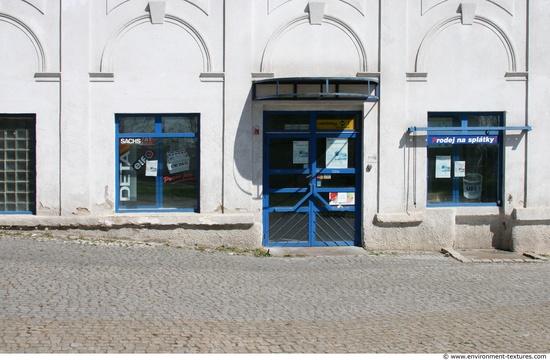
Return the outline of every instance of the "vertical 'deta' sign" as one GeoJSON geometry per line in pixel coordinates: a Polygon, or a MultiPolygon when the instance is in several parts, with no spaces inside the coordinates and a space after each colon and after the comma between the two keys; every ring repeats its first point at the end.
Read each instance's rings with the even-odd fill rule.
{"type": "Polygon", "coordinates": [[[120,202],[137,201],[137,172],[132,165],[136,159],[135,152],[130,145],[121,143],[125,139],[121,139],[119,163],[119,198],[120,202]]]}

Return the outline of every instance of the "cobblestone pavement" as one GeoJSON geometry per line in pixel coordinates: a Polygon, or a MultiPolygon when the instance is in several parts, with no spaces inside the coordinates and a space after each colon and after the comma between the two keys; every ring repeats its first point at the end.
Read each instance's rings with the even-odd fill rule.
{"type": "Polygon", "coordinates": [[[0,245],[0,352],[9,353],[386,353],[550,353],[550,263],[465,264],[437,253],[388,254],[356,256],[300,257],[262,257],[170,247],[162,245],[148,246],[132,243],[1,237],[0,245]]]}

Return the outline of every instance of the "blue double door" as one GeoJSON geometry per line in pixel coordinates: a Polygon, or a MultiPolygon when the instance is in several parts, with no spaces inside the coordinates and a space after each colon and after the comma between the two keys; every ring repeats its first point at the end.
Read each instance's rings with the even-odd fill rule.
{"type": "Polygon", "coordinates": [[[349,246],[360,245],[361,175],[361,124],[362,116],[360,112],[264,112],[264,129],[263,220],[264,227],[263,246],[349,246]]]}

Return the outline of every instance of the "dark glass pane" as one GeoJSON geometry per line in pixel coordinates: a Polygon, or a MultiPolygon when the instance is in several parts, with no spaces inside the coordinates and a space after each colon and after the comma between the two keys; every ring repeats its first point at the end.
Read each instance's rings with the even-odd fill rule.
{"type": "Polygon", "coordinates": [[[309,131],[309,121],[310,119],[309,114],[267,114],[266,117],[266,131],[309,131]]]}
{"type": "Polygon", "coordinates": [[[198,209],[198,140],[194,138],[121,138],[119,146],[120,157],[119,192],[119,201],[121,209],[153,208],[158,209],[198,209]]]}
{"type": "Polygon", "coordinates": [[[458,147],[458,159],[465,162],[465,176],[461,178],[462,187],[459,188],[460,198],[460,202],[466,203],[473,202],[480,202],[484,203],[491,202],[497,202],[499,163],[498,153],[499,149],[498,145],[463,145],[458,147]]]}
{"type": "Polygon", "coordinates": [[[317,162],[316,164],[317,168],[328,168],[332,169],[341,168],[355,168],[356,162],[356,138],[321,138],[317,140],[317,162]]]}
{"type": "MultiPolygon", "coordinates": [[[[498,203],[500,184],[499,176],[500,166],[500,147],[499,143],[487,144],[473,144],[469,142],[457,143],[453,145],[429,145],[427,150],[428,156],[428,203],[432,204],[443,203],[498,203]]],[[[453,122],[453,126],[482,127],[502,126],[502,117],[498,115],[469,114],[462,117],[463,121],[457,116],[448,117],[444,116],[432,116],[428,121],[429,126],[447,127],[453,122]]],[[[460,136],[448,135],[451,137],[460,140],[460,136]]],[[[471,130],[467,135],[476,135],[471,130]]],[[[495,131],[492,136],[497,136],[495,131]]]]}
{"type": "Polygon", "coordinates": [[[490,115],[476,115],[474,116],[468,116],[468,126],[473,127],[492,127],[499,126],[501,125],[500,116],[490,115]]]}
{"type": "Polygon", "coordinates": [[[198,133],[198,115],[192,115],[188,116],[162,116],[162,133],[198,133]]]}
{"type": "Polygon", "coordinates": [[[118,128],[119,133],[155,133],[155,117],[119,117],[118,120],[119,130],[118,128]]]}
{"type": "Polygon", "coordinates": [[[452,146],[435,146],[427,148],[428,160],[428,203],[432,203],[453,202],[453,190],[452,169],[442,169],[442,167],[452,163],[452,146]]]}
{"type": "Polygon", "coordinates": [[[309,141],[306,139],[301,139],[297,138],[291,139],[286,138],[282,139],[274,138],[269,140],[269,159],[270,169],[307,169],[309,161],[309,141]]]}
{"type": "Polygon", "coordinates": [[[306,174],[286,174],[282,175],[269,175],[269,186],[271,189],[286,188],[306,188],[309,186],[311,178],[306,174]]]}
{"type": "Polygon", "coordinates": [[[136,208],[141,206],[156,207],[156,189],[157,185],[156,176],[147,176],[146,167],[147,163],[153,161],[158,161],[159,157],[156,138],[121,138],[119,144],[119,200],[121,208],[136,208]]]}
{"type": "Polygon", "coordinates": [[[198,176],[198,138],[166,138],[162,140],[163,154],[163,167],[162,171],[163,195],[163,202],[162,207],[166,209],[198,209],[198,195],[199,191],[198,176]]]}
{"type": "MultiPolygon", "coordinates": [[[[275,194],[269,194],[269,207],[293,207],[297,205],[306,195],[306,193],[279,193],[275,194]]],[[[307,201],[304,206],[308,206],[307,201]]]]}
{"type": "Polygon", "coordinates": [[[355,188],[355,174],[325,174],[323,175],[317,175],[316,179],[316,183],[318,188],[355,188]]]}
{"type": "Polygon", "coordinates": [[[428,120],[428,127],[456,127],[461,126],[460,121],[460,117],[458,116],[430,116],[428,120]]]}

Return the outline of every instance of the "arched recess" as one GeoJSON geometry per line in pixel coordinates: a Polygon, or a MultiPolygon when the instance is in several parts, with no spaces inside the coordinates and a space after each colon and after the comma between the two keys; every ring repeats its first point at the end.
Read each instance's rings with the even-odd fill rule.
{"type": "MultiPolygon", "coordinates": [[[[128,22],[111,35],[104,49],[101,60],[100,69],[101,73],[114,73],[114,66],[116,58],[116,52],[120,41],[124,36],[126,34],[136,27],[142,25],[151,23],[149,14],[145,14],[128,22]]],[[[203,38],[200,35],[196,29],[186,22],[178,17],[166,14],[164,20],[164,25],[169,24],[174,25],[186,31],[196,42],[200,50],[202,57],[202,72],[207,73],[211,72],[212,66],[210,53],[203,38]]]]}
{"type": "Polygon", "coordinates": [[[9,15],[0,13],[0,22],[4,22],[14,26],[25,34],[25,35],[31,42],[36,54],[38,66],[37,71],[39,73],[46,71],[46,59],[44,50],[42,45],[38,38],[34,33],[29,27],[19,20],[9,15]]]}
{"type": "MultiPolygon", "coordinates": [[[[185,1],[196,7],[202,11],[206,15],[208,15],[209,11],[209,0],[183,0],[185,1]]],[[[130,1],[131,0],[107,0],[106,3],[106,8],[107,14],[108,14],[115,9],[119,7],[123,4],[130,1]]]]}
{"type": "MultiPolygon", "coordinates": [[[[426,73],[427,71],[425,64],[426,62],[426,55],[432,43],[437,36],[439,34],[451,26],[463,26],[461,20],[461,15],[456,15],[437,24],[430,29],[420,44],[415,61],[415,72],[420,73],[426,73]]],[[[515,50],[508,36],[495,24],[486,18],[478,16],[474,17],[473,25],[480,25],[492,31],[497,37],[503,45],[507,55],[508,72],[517,72],[517,59],[515,50]]]]}
{"type": "MultiPolygon", "coordinates": [[[[304,15],[289,22],[280,27],[273,33],[264,49],[260,65],[260,71],[264,73],[268,73],[273,71],[273,56],[280,39],[287,33],[296,27],[305,24],[309,24],[309,15],[304,15]]],[[[358,35],[346,24],[340,20],[330,16],[324,16],[322,24],[335,27],[347,35],[355,47],[357,54],[357,72],[367,72],[367,57],[365,49],[358,35]]]]}

